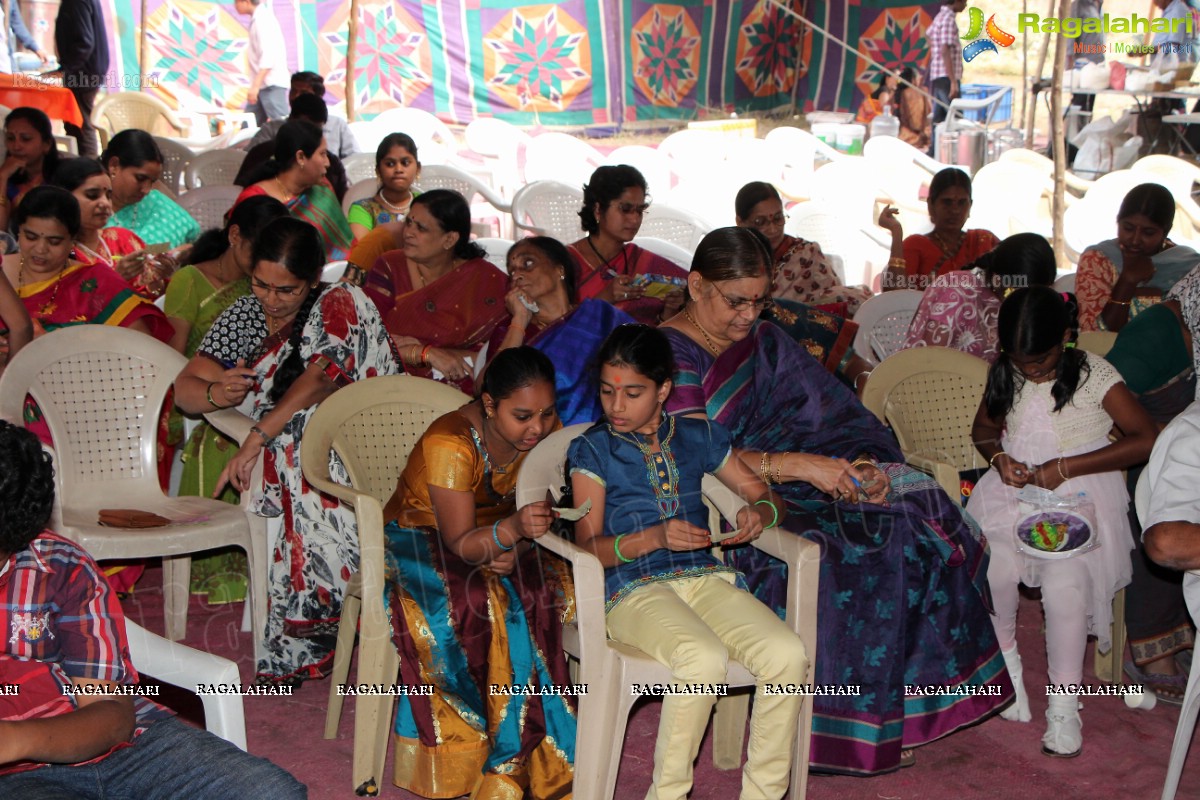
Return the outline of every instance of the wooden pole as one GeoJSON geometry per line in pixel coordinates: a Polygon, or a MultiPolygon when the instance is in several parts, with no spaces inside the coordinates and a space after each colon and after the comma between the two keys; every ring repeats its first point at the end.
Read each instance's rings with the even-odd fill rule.
{"type": "MultiPolygon", "coordinates": [[[[1028,33],[1022,30],[1022,87],[1025,87],[1026,91],[1022,93],[1022,102],[1020,115],[1020,119],[1026,119],[1030,93],[1030,85],[1028,77],[1028,33]]],[[[1022,14],[1027,13],[1028,4],[1028,0],[1022,0],[1022,14]]]]}
{"type": "MultiPolygon", "coordinates": [[[[1065,211],[1065,182],[1066,160],[1065,123],[1062,106],[1062,85],[1068,41],[1063,35],[1057,35],[1055,46],[1055,59],[1052,72],[1050,121],[1051,141],[1054,163],[1054,173],[1052,211],[1053,225],[1053,247],[1056,263],[1061,268],[1067,264],[1064,235],[1062,223],[1065,211]]],[[[1070,0],[1059,0],[1058,16],[1061,20],[1069,15],[1070,0]]]]}
{"type": "MultiPolygon", "coordinates": [[[[1033,148],[1034,126],[1037,108],[1037,94],[1030,86],[1031,94],[1031,101],[1026,112],[1026,133],[1025,137],[1026,147],[1033,148]]],[[[1050,33],[1046,33],[1043,38],[1043,43],[1039,57],[1037,69],[1033,81],[1035,85],[1040,84],[1050,44],[1050,33]]],[[[1053,17],[1055,13],[1055,0],[1048,0],[1047,17],[1053,17]]]]}
{"type": "Polygon", "coordinates": [[[146,30],[147,16],[147,0],[141,0],[140,5],[140,24],[138,57],[139,75],[138,86],[140,91],[143,85],[147,83],[146,77],[147,71],[147,34],[146,30]]]}
{"type": "Polygon", "coordinates": [[[355,78],[356,74],[355,63],[359,7],[358,0],[351,0],[349,12],[345,77],[345,99],[347,119],[352,123],[356,120],[355,97],[355,78]]]}

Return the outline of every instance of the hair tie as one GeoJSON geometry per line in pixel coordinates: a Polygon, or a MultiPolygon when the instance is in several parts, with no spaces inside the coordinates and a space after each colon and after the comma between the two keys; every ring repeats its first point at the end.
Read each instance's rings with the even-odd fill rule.
{"type": "Polygon", "coordinates": [[[1064,302],[1069,302],[1069,293],[1065,292],[1062,292],[1061,295],[1064,302]]]}

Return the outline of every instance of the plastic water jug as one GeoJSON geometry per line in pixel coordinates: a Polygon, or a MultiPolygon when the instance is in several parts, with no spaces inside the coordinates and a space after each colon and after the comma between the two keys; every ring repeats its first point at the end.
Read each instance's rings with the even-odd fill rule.
{"type": "Polygon", "coordinates": [[[870,137],[887,136],[898,137],[900,132],[900,123],[897,117],[892,114],[890,105],[884,105],[882,113],[873,118],[870,124],[870,137]]]}

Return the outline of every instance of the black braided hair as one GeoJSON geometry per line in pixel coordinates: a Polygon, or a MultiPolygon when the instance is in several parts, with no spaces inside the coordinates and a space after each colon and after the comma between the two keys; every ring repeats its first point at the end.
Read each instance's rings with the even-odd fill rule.
{"type": "Polygon", "coordinates": [[[255,266],[264,261],[282,264],[290,274],[311,287],[295,316],[289,342],[291,350],[276,372],[272,388],[268,395],[271,403],[277,403],[306,368],[300,353],[301,338],[309,316],[322,291],[322,285],[318,282],[324,262],[324,249],[319,233],[310,223],[288,216],[274,219],[260,230],[252,248],[252,262],[255,266]]]}

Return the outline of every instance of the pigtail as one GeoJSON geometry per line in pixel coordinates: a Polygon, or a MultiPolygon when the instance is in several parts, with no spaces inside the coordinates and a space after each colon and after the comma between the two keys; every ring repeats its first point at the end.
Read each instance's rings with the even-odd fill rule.
{"type": "Polygon", "coordinates": [[[1002,351],[989,370],[984,396],[984,406],[990,418],[998,422],[1006,418],[1011,409],[1017,392],[1024,381],[1012,364],[1007,352],[1002,351]]]}
{"type": "Polygon", "coordinates": [[[297,312],[289,339],[291,350],[276,372],[269,398],[272,404],[277,404],[292,385],[307,368],[301,355],[301,340],[310,314],[319,297],[328,284],[318,283],[312,288],[297,312]]]}
{"type": "Polygon", "coordinates": [[[1072,399],[1075,392],[1090,374],[1090,367],[1085,353],[1076,346],[1079,334],[1078,311],[1078,303],[1074,294],[1063,292],[1062,297],[1067,309],[1069,336],[1056,370],[1056,379],[1052,389],[1052,395],[1055,401],[1054,412],[1060,411],[1072,399]]]}

